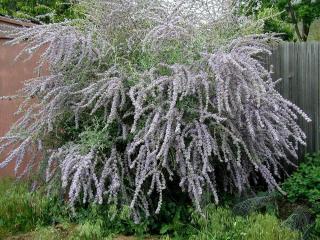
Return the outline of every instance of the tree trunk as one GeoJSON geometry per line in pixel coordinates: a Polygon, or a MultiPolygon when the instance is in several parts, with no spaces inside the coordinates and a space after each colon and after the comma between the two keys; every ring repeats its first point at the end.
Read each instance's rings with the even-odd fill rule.
{"type": "Polygon", "coordinates": [[[289,0],[288,3],[288,10],[295,28],[296,33],[299,40],[300,41],[305,41],[301,33],[300,32],[298,25],[298,21],[295,14],[291,1],[292,0],[289,0]]]}
{"type": "Polygon", "coordinates": [[[310,24],[309,24],[304,21],[302,23],[302,37],[303,41],[307,41],[310,29],[310,24]]]}

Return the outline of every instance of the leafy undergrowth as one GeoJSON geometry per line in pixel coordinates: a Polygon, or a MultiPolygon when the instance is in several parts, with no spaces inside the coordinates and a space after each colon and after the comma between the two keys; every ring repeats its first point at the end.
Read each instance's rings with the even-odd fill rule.
{"type": "Polygon", "coordinates": [[[128,236],[112,234],[105,236],[99,227],[94,224],[87,223],[80,225],[61,225],[38,228],[31,232],[5,238],[8,240],[59,240],[67,239],[71,240],[82,239],[101,239],[130,240],[141,239],[154,240],[158,239],[163,240],[179,239],[202,240],[226,239],[245,240],[277,240],[275,239],[290,240],[299,239],[299,233],[281,226],[278,219],[274,216],[268,215],[255,214],[246,218],[235,216],[228,209],[211,207],[208,212],[206,218],[198,217],[195,219],[199,225],[197,229],[193,229],[194,233],[186,238],[185,237],[165,235],[161,236],[128,236]]]}
{"type": "Polygon", "coordinates": [[[281,226],[278,219],[274,216],[269,215],[255,214],[245,218],[238,216],[234,216],[230,210],[222,208],[209,207],[206,212],[206,217],[204,218],[198,215],[194,219],[197,224],[197,228],[191,225],[188,226],[189,230],[195,232],[191,235],[182,237],[178,235],[174,236],[167,235],[159,236],[128,236],[112,234],[104,235],[102,229],[96,224],[87,222],[79,225],[61,225],[45,227],[40,227],[31,232],[5,238],[8,240],[61,240],[65,239],[72,240],[84,239],[85,240],[98,239],[133,240],[137,239],[158,240],[184,239],[197,240],[218,240],[223,239],[246,240],[274,240],[278,239],[285,240],[292,240],[299,239],[299,233],[281,226]]]}
{"type": "Polygon", "coordinates": [[[315,154],[310,154],[306,156],[304,162],[300,165],[298,169],[288,180],[283,183],[283,188],[287,193],[287,197],[290,202],[296,202],[308,205],[311,208],[317,213],[320,213],[320,153],[313,153],[315,154]]]}
{"type": "Polygon", "coordinates": [[[238,216],[233,213],[231,208],[208,205],[202,215],[191,210],[183,201],[166,204],[163,209],[157,217],[145,219],[139,224],[135,224],[130,218],[130,208],[119,210],[112,206],[107,207],[94,205],[84,206],[78,210],[76,215],[70,215],[62,200],[57,197],[48,197],[40,191],[31,192],[27,183],[16,182],[7,179],[0,181],[0,190],[4,193],[0,197],[0,239],[17,240],[27,240],[31,239],[52,240],[66,239],[70,240],[103,239],[130,240],[138,239],[163,240],[179,239],[202,240],[226,239],[243,240],[257,239],[264,240],[273,240],[299,239],[300,234],[282,225],[280,221],[274,215],[254,213],[247,216],[238,216]]]}
{"type": "Polygon", "coordinates": [[[304,208],[298,207],[291,216],[289,216],[290,224],[295,228],[299,228],[303,231],[305,235],[303,239],[320,239],[320,153],[307,154],[302,163],[294,174],[287,179],[283,184],[283,188],[287,193],[287,200],[293,205],[299,205],[304,208]]]}

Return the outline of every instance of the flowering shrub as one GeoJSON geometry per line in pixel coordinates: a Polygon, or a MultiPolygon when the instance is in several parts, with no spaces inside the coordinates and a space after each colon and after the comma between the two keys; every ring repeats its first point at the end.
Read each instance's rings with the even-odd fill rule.
{"type": "Polygon", "coordinates": [[[262,24],[234,16],[237,5],[232,5],[233,1],[183,1],[179,2],[139,0],[111,1],[81,1],[87,12],[87,19],[37,26],[30,29],[12,30],[10,44],[17,44],[27,39],[27,43],[19,56],[32,55],[45,45],[46,50],[42,53],[39,64],[40,77],[28,81],[17,96],[24,99],[19,112],[23,114],[7,135],[1,139],[0,153],[9,146],[14,146],[0,166],[4,167],[11,162],[15,162],[17,173],[28,152],[32,155],[22,172],[26,174],[36,166],[37,153],[41,153],[43,163],[47,166],[46,177],[48,183],[60,177],[62,188],[68,192],[70,204],[74,206],[78,201],[130,205],[137,221],[142,211],[147,215],[160,212],[164,192],[172,182],[188,193],[196,208],[200,211],[204,193],[210,192],[214,201],[218,204],[220,192],[242,192],[262,178],[270,190],[275,188],[281,191],[276,181],[284,164],[292,164],[288,156],[297,157],[298,144],[305,144],[305,135],[296,123],[298,116],[310,120],[299,108],[281,96],[275,89],[276,84],[259,58],[265,54],[271,54],[270,48],[280,40],[272,36],[256,34],[245,36],[255,30],[259,32],[262,24]],[[41,75],[42,69],[48,63],[50,75],[41,75]],[[153,206],[151,199],[157,199],[158,204],[153,206]]]}

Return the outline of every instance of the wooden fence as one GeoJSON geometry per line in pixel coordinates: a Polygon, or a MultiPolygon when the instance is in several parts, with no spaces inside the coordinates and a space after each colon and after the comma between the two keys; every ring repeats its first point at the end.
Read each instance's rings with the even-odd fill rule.
{"type": "Polygon", "coordinates": [[[282,78],[282,80],[278,86],[280,93],[286,98],[290,100],[306,112],[313,122],[307,123],[300,118],[298,122],[307,135],[307,147],[305,150],[308,152],[312,152],[320,150],[320,92],[320,42],[315,42],[297,43],[287,42],[282,44],[276,49],[271,57],[266,59],[268,65],[272,64],[274,73],[272,78],[277,79],[282,78]]]}

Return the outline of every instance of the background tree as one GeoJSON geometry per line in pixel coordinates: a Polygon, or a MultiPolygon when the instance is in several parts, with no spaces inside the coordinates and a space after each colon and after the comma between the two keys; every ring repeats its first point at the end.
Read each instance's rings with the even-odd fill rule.
{"type": "Polygon", "coordinates": [[[292,24],[297,37],[301,41],[307,41],[310,30],[310,27],[313,21],[320,17],[320,0],[257,0],[253,0],[245,3],[246,14],[254,14],[259,18],[267,16],[266,12],[267,13],[273,13],[271,18],[265,20],[265,32],[274,32],[285,33],[285,40],[293,39],[293,35],[289,25],[287,24],[292,24]],[[301,27],[298,26],[301,22],[301,27]]]}
{"type": "Polygon", "coordinates": [[[295,30],[299,39],[299,40],[306,41],[308,38],[309,33],[312,22],[316,19],[320,17],[320,1],[318,0],[301,0],[293,2],[294,1],[288,0],[290,1],[287,0],[287,5],[284,0],[281,1],[279,1],[278,7],[282,7],[286,9],[290,16],[289,15],[289,19],[295,26],[295,30]],[[299,28],[297,23],[301,22],[302,26],[301,31],[299,28]]]}
{"type": "Polygon", "coordinates": [[[77,5],[71,0],[0,0],[0,14],[19,18],[26,19],[36,22],[42,22],[46,23],[55,22],[60,22],[66,19],[71,19],[79,17],[79,11],[77,11],[77,5]]]}

